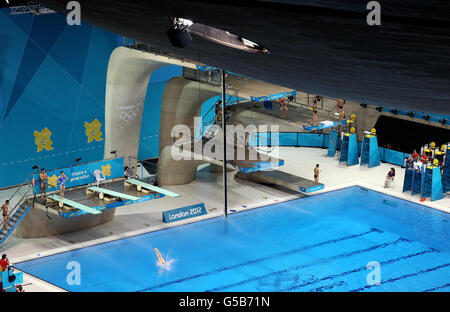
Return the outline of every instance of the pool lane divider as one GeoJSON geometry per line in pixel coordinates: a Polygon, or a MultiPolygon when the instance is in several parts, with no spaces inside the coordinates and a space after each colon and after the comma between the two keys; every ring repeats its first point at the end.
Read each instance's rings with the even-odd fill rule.
{"type": "Polygon", "coordinates": [[[168,223],[186,219],[203,215],[207,214],[207,211],[203,202],[199,204],[197,204],[189,206],[179,208],[167,211],[162,212],[162,218],[164,223],[168,223]]]}
{"type": "MultiPolygon", "coordinates": [[[[136,291],[139,292],[145,292],[175,284],[181,283],[190,280],[196,279],[201,277],[213,275],[222,272],[233,270],[241,267],[255,264],[259,263],[276,258],[291,255],[325,245],[332,244],[337,242],[349,240],[367,235],[373,233],[383,233],[381,229],[371,228],[368,231],[356,234],[346,236],[316,243],[289,250],[283,252],[279,252],[266,256],[260,258],[252,259],[239,263],[228,266],[217,268],[210,271],[200,273],[185,277],[180,279],[174,280],[151,286],[147,288],[136,291]]],[[[407,241],[402,238],[401,240],[407,241]]]]}

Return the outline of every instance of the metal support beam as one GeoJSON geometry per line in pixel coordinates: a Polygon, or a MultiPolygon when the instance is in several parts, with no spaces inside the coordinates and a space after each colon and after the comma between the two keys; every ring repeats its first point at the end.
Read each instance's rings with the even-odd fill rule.
{"type": "Polygon", "coordinates": [[[222,120],[223,142],[223,179],[224,201],[224,215],[226,219],[228,214],[227,207],[227,170],[226,147],[226,117],[225,113],[226,109],[226,97],[225,76],[226,74],[224,70],[221,70],[222,76],[222,120]]]}

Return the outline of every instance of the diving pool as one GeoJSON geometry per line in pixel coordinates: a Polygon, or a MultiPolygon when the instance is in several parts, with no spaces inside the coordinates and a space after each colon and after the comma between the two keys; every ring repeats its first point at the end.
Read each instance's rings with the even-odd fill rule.
{"type": "Polygon", "coordinates": [[[346,291],[450,291],[450,218],[449,214],[356,186],[228,215],[228,219],[216,218],[40,258],[16,264],[18,269],[70,291],[257,291],[346,291]],[[156,262],[155,247],[172,265],[162,271],[156,262]],[[67,264],[79,263],[79,285],[67,281],[68,274],[73,277],[73,266],[67,264]],[[377,270],[381,283],[377,285],[367,281],[368,274],[372,276],[377,270]],[[367,269],[368,262],[380,263],[379,270],[367,269]]]}

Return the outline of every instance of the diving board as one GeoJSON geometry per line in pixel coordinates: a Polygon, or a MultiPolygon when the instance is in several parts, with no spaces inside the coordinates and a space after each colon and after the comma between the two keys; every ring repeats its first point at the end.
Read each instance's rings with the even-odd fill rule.
{"type": "Polygon", "coordinates": [[[175,193],[149,184],[135,179],[129,179],[125,180],[125,186],[126,184],[126,183],[131,184],[138,186],[140,186],[153,191],[163,194],[170,197],[177,197],[181,195],[175,193]]]}
{"type": "MultiPolygon", "coordinates": [[[[95,214],[99,214],[102,212],[100,211],[87,206],[81,204],[71,200],[64,198],[62,202],[74,208],[84,211],[88,213],[95,214]]],[[[57,195],[48,195],[49,198],[59,202],[61,201],[61,197],[57,195]]]]}
{"type": "Polygon", "coordinates": [[[90,192],[96,192],[100,194],[105,194],[116,197],[135,201],[140,199],[141,198],[137,197],[121,193],[117,192],[111,190],[98,187],[90,187],[85,190],[89,193],[90,192]]]}

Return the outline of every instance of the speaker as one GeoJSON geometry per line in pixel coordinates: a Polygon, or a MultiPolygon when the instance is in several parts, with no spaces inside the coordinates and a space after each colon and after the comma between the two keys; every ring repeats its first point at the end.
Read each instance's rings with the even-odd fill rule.
{"type": "Polygon", "coordinates": [[[173,27],[171,27],[167,32],[169,39],[173,46],[183,48],[187,46],[192,40],[192,39],[189,32],[186,28],[182,29],[173,27]]]}

